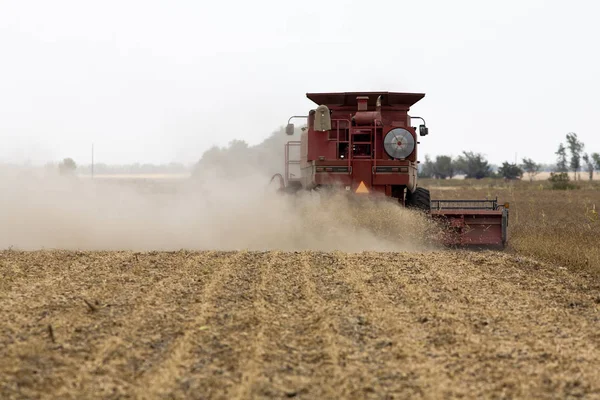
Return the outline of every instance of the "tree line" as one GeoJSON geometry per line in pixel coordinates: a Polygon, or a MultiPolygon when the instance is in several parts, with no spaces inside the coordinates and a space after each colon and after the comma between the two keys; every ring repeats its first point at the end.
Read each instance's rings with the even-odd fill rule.
{"type": "MultiPolygon", "coordinates": [[[[531,182],[542,170],[542,165],[535,162],[530,158],[523,158],[520,163],[513,163],[506,161],[495,170],[481,153],[463,151],[457,158],[447,155],[438,155],[434,159],[425,155],[425,160],[419,169],[419,176],[425,178],[445,179],[452,178],[457,175],[464,175],[466,179],[501,178],[509,180],[522,179],[525,173],[531,182]]],[[[589,153],[584,152],[585,146],[575,133],[571,132],[566,135],[566,146],[561,142],[555,154],[557,158],[556,164],[553,168],[552,178],[562,180],[569,180],[568,171],[573,172],[577,180],[581,179],[580,172],[583,168],[591,181],[595,170],[600,170],[600,156],[599,152],[589,153]]]]}
{"type": "MultiPolygon", "coordinates": [[[[146,163],[142,164],[138,163],[128,164],[111,165],[103,163],[96,163],[93,167],[94,174],[108,174],[112,175],[125,174],[179,174],[189,172],[190,167],[180,163],[171,162],[167,164],[154,164],[146,163]]],[[[53,163],[48,163],[46,166],[47,169],[52,169],[56,167],[61,175],[73,175],[78,171],[83,174],[87,175],[92,173],[92,166],[90,165],[79,165],[71,158],[65,158],[56,165],[53,163]]]]}

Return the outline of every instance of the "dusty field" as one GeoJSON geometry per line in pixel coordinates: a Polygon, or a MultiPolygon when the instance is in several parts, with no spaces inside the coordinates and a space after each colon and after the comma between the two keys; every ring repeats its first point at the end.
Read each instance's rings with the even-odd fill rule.
{"type": "Polygon", "coordinates": [[[445,398],[449,397],[524,398],[600,398],[600,287],[586,276],[512,255],[488,252],[375,253],[307,252],[78,252],[56,251],[25,252],[0,251],[0,398],[304,398],[445,398]]]}

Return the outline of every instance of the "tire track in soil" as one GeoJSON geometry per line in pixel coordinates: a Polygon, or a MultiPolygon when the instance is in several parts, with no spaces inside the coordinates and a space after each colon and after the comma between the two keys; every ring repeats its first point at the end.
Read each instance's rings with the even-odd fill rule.
{"type": "Polygon", "coordinates": [[[315,294],[326,304],[328,311],[328,330],[338,349],[338,365],[330,379],[323,379],[321,384],[329,386],[329,391],[332,395],[326,398],[380,398],[384,392],[379,380],[382,368],[379,364],[379,360],[371,356],[369,349],[380,336],[379,327],[372,323],[371,316],[367,314],[360,304],[362,297],[348,281],[346,275],[352,271],[347,262],[348,255],[338,252],[328,254],[324,253],[313,253],[313,261],[311,265],[311,276],[315,289],[315,294]]]}
{"type": "Polygon", "coordinates": [[[265,322],[263,325],[261,353],[251,365],[257,368],[250,373],[251,379],[245,383],[241,398],[337,398],[339,393],[335,383],[341,380],[341,370],[338,364],[338,339],[326,304],[317,294],[310,270],[310,265],[313,260],[310,254],[287,253],[285,259],[280,259],[264,288],[266,296],[264,311],[265,322]]]}
{"type": "MultiPolygon", "coordinates": [[[[193,291],[185,290],[182,276],[191,276],[197,260],[209,260],[212,253],[190,254],[182,264],[182,257],[177,258],[177,265],[171,265],[172,254],[162,255],[158,264],[153,255],[124,252],[111,253],[113,264],[110,269],[96,267],[95,262],[103,258],[104,252],[87,254],[83,258],[77,253],[50,252],[41,254],[46,258],[67,257],[71,262],[64,271],[64,264],[50,264],[50,268],[35,271],[50,277],[55,275],[52,267],[63,266],[62,274],[69,277],[68,281],[51,282],[49,278],[41,280],[34,288],[19,293],[23,296],[42,300],[35,308],[43,311],[41,320],[51,322],[77,320],[76,324],[70,323],[55,330],[56,344],[49,343],[46,332],[30,331],[27,340],[2,350],[22,355],[33,363],[30,369],[37,370],[41,364],[43,370],[33,376],[56,375],[50,384],[65,387],[75,387],[84,392],[111,397],[123,395],[131,390],[131,386],[144,364],[151,364],[172,338],[176,336],[173,328],[182,319],[181,312],[193,296],[193,291]],[[81,300],[88,298],[95,310],[91,312],[81,300]],[[106,292],[96,282],[103,282],[103,286],[114,289],[106,292]],[[78,374],[61,374],[72,369],[78,369],[78,374]],[[47,286],[44,295],[34,293],[47,286]],[[135,269],[145,271],[143,275],[137,274],[135,269]],[[61,357],[60,362],[56,357],[58,351],[61,357]],[[101,303],[95,303],[94,299],[100,299],[101,303]],[[80,290],[87,285],[90,289],[80,290]]],[[[198,279],[195,289],[202,290],[202,280],[198,279]]],[[[32,302],[28,301],[30,311],[23,315],[31,315],[32,302]]],[[[26,362],[21,367],[23,372],[29,369],[26,362]]],[[[27,330],[21,327],[21,335],[27,330]]]]}
{"type": "Polygon", "coordinates": [[[181,334],[181,327],[190,321],[189,311],[191,306],[198,302],[212,278],[213,273],[224,253],[215,251],[207,251],[190,256],[182,265],[178,265],[176,273],[170,272],[170,276],[162,281],[163,291],[168,291],[168,295],[154,289],[155,295],[151,297],[153,304],[161,305],[161,309],[151,309],[144,312],[141,323],[134,329],[128,332],[128,341],[136,347],[145,346],[151,354],[142,357],[143,363],[136,368],[135,375],[136,379],[143,375],[153,364],[158,363],[168,350],[173,340],[181,334]],[[170,308],[165,308],[162,303],[168,298],[175,304],[170,308]],[[174,287],[167,283],[172,282],[174,287]]]}
{"type": "MultiPolygon", "coordinates": [[[[132,306],[118,317],[109,316],[105,322],[110,327],[100,330],[108,333],[98,343],[94,343],[94,352],[90,360],[86,361],[79,377],[79,386],[88,387],[95,392],[110,395],[117,393],[121,395],[130,392],[139,376],[162,358],[172,342],[179,336],[178,329],[187,319],[186,313],[192,303],[202,292],[207,281],[206,276],[211,276],[215,261],[220,255],[215,252],[204,252],[197,255],[191,254],[183,260],[178,259],[178,264],[166,269],[170,259],[163,259],[158,268],[165,268],[159,279],[152,283],[150,288],[139,297],[136,292],[128,292],[124,301],[134,301],[132,306]],[[109,371],[115,382],[108,382],[102,376],[109,371]],[[198,274],[199,266],[205,267],[205,274],[198,274]],[[128,353],[130,357],[121,357],[128,353]]],[[[136,267],[140,266],[138,257],[135,257],[137,263],[136,267]]]]}
{"type": "Polygon", "coordinates": [[[397,279],[399,275],[406,279],[411,276],[427,275],[414,265],[410,254],[399,253],[393,255],[402,259],[395,267],[395,271],[382,271],[390,261],[389,254],[366,253],[360,254],[346,254],[334,253],[341,268],[336,270],[336,277],[346,284],[350,289],[348,297],[355,306],[353,312],[358,314],[358,326],[368,327],[362,336],[363,353],[362,358],[369,373],[368,380],[364,380],[363,393],[365,397],[380,398],[384,396],[406,398],[422,397],[425,392],[435,398],[436,394],[430,392],[428,387],[421,381],[421,370],[429,370],[432,365],[424,365],[421,359],[414,354],[426,354],[426,332],[418,321],[419,317],[410,299],[401,292],[404,286],[401,279],[397,279]],[[385,282],[381,287],[375,282],[385,282]]]}
{"type": "MultiPolygon", "coordinates": [[[[28,305],[26,311],[13,310],[14,314],[28,316],[39,314],[38,324],[18,327],[19,335],[23,340],[13,346],[7,346],[4,350],[21,355],[25,360],[17,374],[19,375],[31,369],[35,371],[42,364],[41,372],[32,376],[55,375],[54,382],[61,386],[68,385],[87,389],[88,377],[101,368],[103,372],[96,377],[96,381],[102,381],[101,389],[95,385],[98,392],[110,387],[110,391],[121,392],[120,388],[127,385],[120,377],[108,378],[100,375],[113,376],[112,371],[106,366],[107,358],[121,342],[119,335],[122,315],[132,308],[121,304],[116,307],[104,308],[105,305],[94,301],[96,291],[92,281],[103,281],[103,285],[111,285],[123,278],[116,267],[107,280],[107,271],[94,268],[95,261],[102,257],[102,253],[96,254],[84,254],[81,258],[79,253],[61,252],[38,252],[34,266],[20,265],[27,269],[29,279],[36,283],[19,289],[17,295],[29,301],[17,302],[21,306],[28,305]],[[44,324],[52,324],[57,344],[49,343],[48,334],[44,324]],[[58,361],[55,356],[57,349],[63,355],[70,355],[68,366],[58,361]],[[80,373],[75,376],[61,376],[60,371],[79,367],[80,373]],[[91,313],[81,299],[88,299],[95,311],[91,313]],[[70,320],[77,320],[77,325],[69,324],[70,320]],[[57,327],[55,320],[64,322],[57,327]]],[[[125,253],[114,254],[113,260],[120,262],[128,258],[125,253]]],[[[100,297],[101,300],[114,304],[118,295],[112,294],[116,297],[109,299],[100,297]]],[[[126,303],[121,298],[115,303],[126,303]]],[[[40,385],[46,384],[38,381],[40,385]]]]}
{"type": "Polygon", "coordinates": [[[600,300],[595,283],[560,270],[505,254],[454,252],[428,253],[215,252],[167,253],[145,256],[125,268],[119,265],[130,253],[83,253],[84,267],[73,261],[82,255],[70,252],[9,254],[0,265],[4,275],[10,277],[0,305],[12,333],[7,347],[0,347],[0,397],[5,398],[280,398],[447,398],[451,397],[546,398],[598,397],[600,393],[598,314],[600,300]],[[57,330],[57,343],[52,345],[36,314],[45,308],[49,311],[42,323],[58,318],[69,319],[69,326],[85,328],[76,334],[64,327],[57,330]],[[90,313],[83,304],[71,304],[80,293],[104,299],[101,309],[90,313]],[[103,308],[109,299],[113,307],[103,308]]]}
{"type": "Polygon", "coordinates": [[[201,300],[195,308],[189,310],[191,321],[183,327],[183,334],[171,348],[168,357],[158,366],[139,381],[137,394],[139,398],[154,398],[158,397],[179,398],[228,398],[233,387],[240,382],[241,374],[239,366],[246,349],[238,346],[250,346],[247,332],[255,330],[258,324],[256,316],[251,312],[255,302],[256,282],[261,269],[260,263],[265,255],[241,251],[222,261],[208,284],[201,300]]]}
{"type": "Polygon", "coordinates": [[[136,382],[136,397],[141,399],[161,397],[172,394],[172,392],[185,373],[185,367],[192,349],[197,346],[201,336],[205,334],[207,315],[210,311],[210,299],[218,295],[235,271],[235,265],[244,258],[247,252],[221,252],[214,260],[215,264],[202,293],[196,303],[186,310],[186,322],[179,326],[179,335],[164,352],[164,358],[156,361],[154,365],[145,372],[136,382]]]}
{"type": "MultiPolygon", "coordinates": [[[[584,288],[590,283],[578,276],[547,267],[541,268],[539,263],[500,253],[468,253],[463,251],[448,254],[445,259],[446,263],[433,271],[437,293],[430,292],[421,308],[433,316],[429,340],[444,367],[437,375],[445,375],[457,383],[447,391],[453,395],[469,394],[481,397],[491,393],[501,393],[507,397],[555,397],[558,393],[567,398],[582,397],[582,393],[600,395],[600,374],[597,367],[600,363],[597,349],[598,333],[595,342],[588,333],[598,329],[598,308],[588,306],[597,302],[593,291],[584,288]],[[559,379],[549,377],[559,370],[558,365],[563,374],[559,379]]],[[[436,376],[429,376],[432,383],[436,376]]]]}
{"type": "Polygon", "coordinates": [[[232,393],[230,398],[235,399],[245,399],[250,398],[255,388],[257,381],[263,372],[265,355],[266,351],[267,337],[265,333],[267,327],[272,325],[278,314],[274,311],[270,305],[275,292],[282,289],[277,286],[279,271],[274,269],[275,263],[280,268],[285,266],[285,262],[278,251],[268,253],[268,258],[261,267],[259,283],[255,294],[252,313],[256,316],[256,322],[258,326],[250,331],[257,331],[250,338],[250,332],[243,332],[248,336],[249,348],[245,351],[241,352],[243,359],[239,364],[238,368],[241,375],[239,384],[232,393]]]}
{"type": "Polygon", "coordinates": [[[44,320],[46,315],[57,314],[61,311],[45,302],[47,295],[56,290],[56,286],[63,284],[61,271],[57,271],[57,265],[54,261],[59,258],[67,258],[70,262],[78,257],[68,252],[37,252],[34,259],[29,258],[29,253],[9,250],[0,252],[0,267],[3,271],[2,282],[2,293],[0,293],[0,309],[5,308],[11,312],[11,319],[1,326],[3,335],[0,339],[0,357],[3,357],[2,351],[8,350],[11,346],[15,344],[14,340],[7,340],[18,334],[23,338],[37,333],[36,326],[32,326],[31,321],[32,314],[39,314],[38,321],[44,320]]]}
{"type": "Polygon", "coordinates": [[[312,272],[312,264],[318,259],[314,253],[301,253],[300,263],[301,267],[301,285],[304,296],[310,306],[310,315],[314,316],[314,329],[311,331],[313,338],[310,342],[322,346],[322,362],[315,365],[311,371],[311,381],[305,397],[310,398],[337,398],[339,394],[339,388],[344,379],[344,374],[340,362],[340,347],[342,343],[338,328],[335,321],[331,316],[331,308],[324,299],[318,295],[317,289],[312,272]]]}
{"type": "MultiPolygon", "coordinates": [[[[441,254],[394,254],[394,260],[386,259],[390,255],[371,253],[347,256],[348,272],[340,277],[362,294],[360,304],[368,315],[372,315],[380,333],[390,338],[386,352],[377,352],[377,346],[369,348],[372,356],[384,364],[392,384],[376,392],[404,397],[424,396],[430,398],[461,397],[487,397],[491,392],[510,397],[554,396],[558,391],[567,397],[576,397],[583,392],[597,393],[598,372],[593,368],[599,361],[592,344],[576,331],[594,318],[592,310],[563,311],[567,305],[547,301],[558,296],[563,302],[572,295],[563,287],[556,287],[546,279],[531,275],[529,268],[517,265],[506,255],[446,252],[441,254]],[[539,366],[547,363],[550,368],[557,364],[572,374],[553,382],[539,366]],[[415,394],[405,393],[407,385],[415,394]],[[523,325],[523,319],[527,314],[529,322],[523,325]],[[445,263],[437,263],[442,256],[445,263]],[[399,357],[390,357],[395,351],[399,357]]],[[[386,382],[385,375],[380,375],[379,382],[386,382]]],[[[550,278],[555,272],[546,270],[550,278]]]]}

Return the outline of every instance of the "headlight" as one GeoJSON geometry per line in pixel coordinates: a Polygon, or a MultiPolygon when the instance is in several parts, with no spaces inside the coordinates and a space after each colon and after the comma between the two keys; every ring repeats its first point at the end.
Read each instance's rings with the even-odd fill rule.
{"type": "Polygon", "coordinates": [[[403,159],[408,157],[413,151],[415,147],[415,140],[411,133],[405,129],[401,128],[394,128],[387,133],[384,138],[384,149],[389,156],[396,159],[403,159]]]}

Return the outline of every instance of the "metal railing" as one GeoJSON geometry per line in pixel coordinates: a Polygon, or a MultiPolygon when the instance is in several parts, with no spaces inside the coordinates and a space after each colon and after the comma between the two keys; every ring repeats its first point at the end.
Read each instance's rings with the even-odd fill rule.
{"type": "Polygon", "coordinates": [[[290,159],[290,147],[301,147],[301,141],[288,141],[285,145],[285,183],[287,186],[290,181],[300,181],[299,177],[293,179],[290,170],[290,165],[297,165],[300,167],[301,159],[290,159]]]}
{"type": "Polygon", "coordinates": [[[497,198],[492,200],[431,200],[431,210],[497,210],[504,205],[499,205],[497,198]]]}

